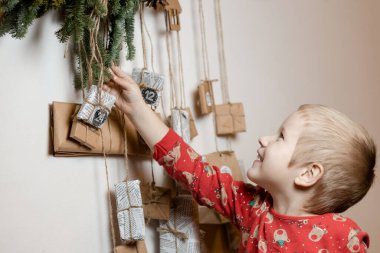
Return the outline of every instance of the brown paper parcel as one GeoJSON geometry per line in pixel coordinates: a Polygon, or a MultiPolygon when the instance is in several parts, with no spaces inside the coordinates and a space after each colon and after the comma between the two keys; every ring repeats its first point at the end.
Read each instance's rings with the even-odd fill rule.
{"type": "MultiPolygon", "coordinates": [[[[51,130],[53,142],[53,150],[55,156],[76,156],[99,155],[103,155],[102,144],[102,137],[99,138],[94,149],[90,149],[82,145],[69,137],[73,114],[75,113],[75,109],[78,104],[61,102],[53,102],[51,109],[51,130]]],[[[109,118],[102,128],[102,132],[104,143],[104,149],[107,154],[114,155],[124,155],[124,145],[123,128],[116,110],[112,110],[109,118]]],[[[126,121],[128,153],[130,155],[139,155],[149,157],[151,156],[151,151],[142,140],[140,136],[128,118],[124,115],[126,121]]]]}
{"type": "Polygon", "coordinates": [[[245,117],[244,108],[242,103],[226,103],[228,104],[215,105],[215,109],[216,127],[217,135],[225,135],[234,134],[240,132],[245,132],[246,130],[245,117]]]}
{"type": "Polygon", "coordinates": [[[145,183],[140,185],[143,204],[144,213],[144,217],[149,219],[168,220],[170,213],[170,207],[172,198],[171,195],[171,189],[169,188],[159,187],[155,186],[151,183],[145,183]]]}
{"type": "MultiPolygon", "coordinates": [[[[211,165],[217,166],[220,170],[221,173],[227,173],[231,174],[234,179],[242,182],[243,178],[239,164],[235,155],[234,151],[223,151],[221,152],[214,152],[203,156],[203,162],[207,162],[211,165]]],[[[199,224],[222,224],[230,222],[228,219],[208,207],[199,205],[198,207],[199,215],[199,224]]]]}
{"type": "Polygon", "coordinates": [[[120,245],[115,248],[116,253],[148,253],[146,245],[144,240],[139,240],[138,242],[137,240],[135,244],[127,245],[120,245]]]}
{"type": "Polygon", "coordinates": [[[188,108],[184,109],[188,112],[189,116],[190,135],[191,140],[192,139],[198,135],[198,132],[196,126],[195,121],[191,112],[190,108],[188,108]]]}
{"type": "Polygon", "coordinates": [[[211,84],[212,86],[211,82],[206,80],[201,84],[198,86],[199,106],[200,111],[201,115],[210,114],[208,113],[212,112],[212,101],[211,84]]]}

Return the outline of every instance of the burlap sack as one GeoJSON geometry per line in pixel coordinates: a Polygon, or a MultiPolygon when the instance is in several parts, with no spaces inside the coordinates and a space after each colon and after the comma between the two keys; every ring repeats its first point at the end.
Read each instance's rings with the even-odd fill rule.
{"type": "Polygon", "coordinates": [[[228,104],[215,105],[215,115],[216,127],[217,135],[229,135],[234,134],[240,132],[245,132],[246,130],[245,119],[244,108],[242,103],[226,103],[228,104]]]}

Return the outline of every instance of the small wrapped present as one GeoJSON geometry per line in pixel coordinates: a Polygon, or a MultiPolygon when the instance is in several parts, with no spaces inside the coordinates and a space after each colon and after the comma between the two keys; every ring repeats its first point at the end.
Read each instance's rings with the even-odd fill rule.
{"type": "Polygon", "coordinates": [[[103,91],[99,93],[99,89],[96,85],[92,85],[87,95],[85,100],[80,109],[78,113],[77,118],[97,128],[101,128],[103,124],[107,119],[109,115],[116,100],[116,97],[107,92],[103,91]]]}
{"type": "Polygon", "coordinates": [[[170,211],[170,216],[169,221],[161,221],[158,229],[157,230],[160,234],[160,253],[180,253],[184,252],[189,253],[196,253],[200,252],[200,243],[199,230],[198,226],[194,221],[194,214],[193,201],[191,195],[180,195],[173,200],[173,206],[170,211]]]}
{"type": "Polygon", "coordinates": [[[199,205],[198,207],[199,217],[199,224],[223,224],[231,222],[226,218],[220,214],[216,212],[212,209],[207,207],[208,206],[203,206],[199,205]]]}
{"type": "Polygon", "coordinates": [[[212,110],[213,99],[211,89],[212,89],[211,85],[212,85],[211,81],[207,80],[198,86],[198,91],[199,101],[200,113],[203,115],[208,114],[213,111],[212,110]]]}
{"type": "Polygon", "coordinates": [[[140,240],[135,243],[136,244],[120,245],[116,247],[115,248],[116,253],[148,253],[145,242],[144,240],[140,240]]]}
{"type": "Polygon", "coordinates": [[[145,69],[140,69],[134,68],[132,72],[132,77],[134,81],[138,84],[139,84],[141,92],[145,102],[153,108],[151,109],[155,109],[159,104],[164,83],[164,76],[158,74],[147,70],[145,69]]]}
{"type": "Polygon", "coordinates": [[[117,217],[119,226],[120,236],[123,241],[128,243],[133,242],[139,240],[143,240],[145,236],[145,226],[144,215],[142,205],[142,200],[140,190],[140,182],[141,181],[137,180],[130,181],[119,183],[115,185],[116,200],[117,210],[117,217]]]}
{"type": "Polygon", "coordinates": [[[219,152],[215,152],[202,156],[202,161],[218,167],[221,173],[226,173],[231,174],[235,181],[243,181],[243,178],[240,166],[234,151],[221,151],[219,152]]]}
{"type": "Polygon", "coordinates": [[[168,220],[169,218],[170,212],[171,198],[172,200],[171,193],[171,188],[158,187],[151,183],[146,183],[141,185],[141,190],[142,200],[144,212],[144,217],[149,219],[168,220]]]}
{"type": "Polygon", "coordinates": [[[189,114],[186,110],[174,108],[172,108],[171,111],[172,112],[171,117],[171,122],[173,130],[180,136],[181,136],[186,143],[190,143],[190,123],[189,114]]]}
{"type": "Polygon", "coordinates": [[[201,230],[204,231],[204,238],[202,241],[202,253],[232,253],[231,249],[230,248],[226,226],[228,224],[222,225],[207,225],[203,224],[199,226],[201,230]]]}
{"type": "Polygon", "coordinates": [[[100,137],[100,133],[99,129],[94,128],[74,118],[72,124],[70,134],[70,138],[71,138],[77,141],[81,144],[85,146],[90,149],[95,149],[97,144],[100,137]]]}
{"type": "Polygon", "coordinates": [[[246,131],[245,119],[244,108],[242,103],[229,103],[225,104],[217,105],[216,104],[215,109],[216,127],[217,135],[228,135],[246,131]]]}
{"type": "Polygon", "coordinates": [[[89,125],[77,119],[76,116],[81,106],[77,105],[75,111],[75,117],[73,117],[70,133],[70,138],[74,139],[82,145],[90,149],[95,149],[99,139],[100,135],[101,134],[99,129],[92,127],[89,125]]]}
{"type": "Polygon", "coordinates": [[[188,108],[184,109],[188,112],[189,116],[190,135],[190,139],[192,139],[198,135],[198,132],[196,126],[195,121],[191,112],[190,108],[186,107],[188,108]]]}

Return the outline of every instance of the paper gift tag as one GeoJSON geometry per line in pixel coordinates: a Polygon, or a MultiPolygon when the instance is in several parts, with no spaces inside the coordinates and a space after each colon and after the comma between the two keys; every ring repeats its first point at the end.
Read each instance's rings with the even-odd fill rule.
{"type": "Polygon", "coordinates": [[[211,81],[206,80],[201,84],[198,86],[199,106],[200,112],[202,115],[209,114],[211,111],[212,113],[212,103],[213,99],[211,94],[211,81]]]}
{"type": "Polygon", "coordinates": [[[164,76],[158,74],[151,71],[145,70],[147,69],[142,69],[134,68],[132,72],[132,77],[135,82],[140,85],[140,90],[145,102],[153,108],[151,109],[156,109],[156,108],[159,104],[164,83],[164,76]]]}
{"type": "Polygon", "coordinates": [[[132,180],[125,182],[119,183],[115,185],[116,200],[117,210],[117,216],[119,227],[120,236],[123,241],[127,242],[133,242],[139,240],[143,240],[145,236],[145,225],[140,188],[140,180],[132,180]]]}
{"type": "Polygon", "coordinates": [[[151,183],[145,183],[141,185],[142,200],[144,212],[144,217],[149,219],[168,220],[170,213],[170,207],[172,198],[171,195],[171,189],[162,187],[155,186],[151,183]]]}
{"type": "Polygon", "coordinates": [[[139,240],[138,242],[137,240],[135,244],[125,245],[120,245],[115,248],[116,253],[148,253],[145,242],[144,240],[139,240]]]}
{"type": "Polygon", "coordinates": [[[188,112],[185,110],[174,108],[172,109],[171,110],[171,122],[173,130],[180,136],[181,136],[186,143],[190,143],[190,121],[188,112]]]}

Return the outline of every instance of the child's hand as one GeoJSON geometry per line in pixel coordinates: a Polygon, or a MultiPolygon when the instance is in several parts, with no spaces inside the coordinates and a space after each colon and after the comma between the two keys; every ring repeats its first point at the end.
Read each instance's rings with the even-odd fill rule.
{"type": "Polygon", "coordinates": [[[146,105],[142,97],[140,89],[133,79],[129,75],[125,73],[117,66],[113,65],[110,70],[112,77],[110,82],[103,86],[103,89],[108,92],[109,92],[117,97],[116,105],[120,110],[129,115],[134,111],[140,107],[146,105]]]}

